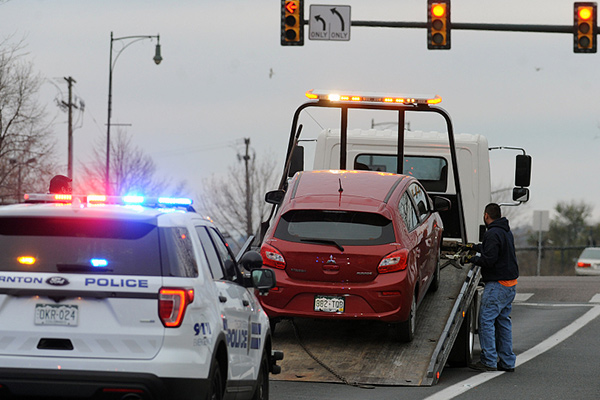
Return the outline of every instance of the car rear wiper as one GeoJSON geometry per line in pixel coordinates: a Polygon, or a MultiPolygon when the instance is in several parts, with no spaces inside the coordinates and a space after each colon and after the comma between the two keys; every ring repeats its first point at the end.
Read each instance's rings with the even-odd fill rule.
{"type": "Polygon", "coordinates": [[[89,264],[62,263],[56,264],[58,272],[66,272],[64,273],[73,272],[93,272],[97,273],[108,272],[113,272],[113,269],[104,267],[95,267],[89,264]]]}
{"type": "Polygon", "coordinates": [[[341,251],[343,252],[344,250],[344,246],[343,248],[340,244],[333,240],[323,239],[311,238],[307,238],[305,239],[301,239],[302,242],[313,243],[317,244],[332,245],[336,247],[341,251]]]}

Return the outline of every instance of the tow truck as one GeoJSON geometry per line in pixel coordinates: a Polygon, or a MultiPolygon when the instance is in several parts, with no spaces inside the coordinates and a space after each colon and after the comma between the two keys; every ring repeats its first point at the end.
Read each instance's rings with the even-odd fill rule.
{"type": "MultiPolygon", "coordinates": [[[[357,386],[372,385],[429,386],[436,384],[445,366],[467,366],[471,361],[477,324],[480,266],[461,263],[462,256],[470,251],[469,243],[479,241],[485,229],[480,224],[484,206],[491,201],[488,141],[481,135],[455,135],[449,114],[438,105],[442,100],[440,96],[417,96],[341,91],[312,90],[305,93],[309,100],[297,108],[293,118],[284,167],[278,190],[285,191],[289,179],[298,171],[309,169],[368,169],[412,175],[419,179],[430,194],[444,196],[452,201],[451,210],[441,213],[444,224],[444,240],[441,264],[441,284],[438,291],[427,295],[419,308],[415,338],[411,343],[399,343],[387,334],[388,329],[378,329],[376,324],[365,322],[295,319],[279,321],[273,344],[285,352],[287,358],[281,363],[282,373],[271,379],[322,382],[340,382],[357,386]],[[436,115],[441,117],[446,132],[404,132],[407,113],[436,115]],[[394,116],[397,130],[349,129],[349,114],[364,122],[364,112],[394,116]],[[301,116],[312,125],[315,121],[321,130],[316,139],[304,139],[301,116]],[[339,129],[322,128],[326,110],[340,112],[339,129]],[[305,168],[305,147],[299,143],[316,142],[312,167],[305,168]]],[[[511,207],[528,201],[531,159],[523,149],[508,147],[523,151],[516,158],[515,185],[512,202],[500,204],[511,207]]],[[[272,195],[265,198],[274,204],[271,214],[261,227],[262,235],[268,229],[269,221],[275,213],[277,201],[272,195]]]]}

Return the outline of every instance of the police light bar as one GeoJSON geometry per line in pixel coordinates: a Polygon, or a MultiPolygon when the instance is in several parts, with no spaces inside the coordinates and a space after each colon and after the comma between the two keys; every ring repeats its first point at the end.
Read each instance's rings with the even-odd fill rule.
{"type": "Polygon", "coordinates": [[[358,103],[368,103],[397,105],[402,104],[414,105],[421,104],[431,105],[440,103],[443,99],[437,95],[427,95],[409,96],[397,94],[374,93],[368,92],[353,92],[333,91],[313,89],[306,92],[306,98],[322,101],[358,103]]]}
{"type": "Polygon", "coordinates": [[[106,205],[110,204],[117,205],[136,205],[150,207],[166,207],[191,206],[193,202],[190,198],[161,197],[147,197],[135,195],[119,196],[111,196],[90,194],[86,195],[54,194],[25,194],[24,197],[25,202],[34,203],[71,203],[77,199],[81,204],[94,205],[106,205]]]}

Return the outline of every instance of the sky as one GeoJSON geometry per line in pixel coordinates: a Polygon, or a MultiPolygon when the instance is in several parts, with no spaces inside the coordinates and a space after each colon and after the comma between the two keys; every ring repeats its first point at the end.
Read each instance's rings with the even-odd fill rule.
{"type": "MultiPolygon", "coordinates": [[[[101,0],[0,0],[0,32],[3,39],[24,41],[28,58],[46,79],[38,98],[54,119],[58,153],[66,174],[67,152],[67,115],[56,106],[55,99],[67,100],[66,76],[75,79],[74,94],[86,103],[84,113],[75,113],[77,124],[74,133],[75,180],[89,160],[95,143],[105,143],[107,115],[110,36],[160,35],[163,61],[158,67],[152,60],[157,40],[142,40],[125,48],[113,66],[112,124],[126,124],[120,128],[132,137],[133,143],[154,159],[159,175],[173,181],[186,180],[190,197],[201,197],[204,182],[211,176],[222,176],[244,151],[243,138],[250,138],[252,150],[258,159],[274,157],[278,171],[282,169],[293,112],[305,100],[305,91],[316,88],[339,88],[364,91],[400,93],[435,93],[444,98],[440,106],[451,115],[455,133],[483,134],[491,146],[523,147],[533,157],[531,195],[524,220],[536,210],[553,210],[558,201],[584,201],[594,207],[592,222],[600,222],[600,104],[597,54],[573,54],[572,34],[522,33],[452,30],[452,50],[427,50],[425,29],[352,27],[350,41],[312,41],[306,26],[304,47],[280,46],[280,2],[275,0],[101,0]]],[[[452,22],[573,25],[573,1],[558,0],[464,0],[451,2],[452,22]]],[[[345,0],[339,3],[305,1],[305,19],[309,18],[310,4],[351,5],[351,20],[426,22],[426,0],[345,0]]],[[[493,188],[511,187],[514,176],[513,166],[491,154],[493,188]]],[[[428,130],[429,124],[411,120],[412,129],[428,130]]],[[[114,41],[114,56],[127,41],[114,41]]]]}

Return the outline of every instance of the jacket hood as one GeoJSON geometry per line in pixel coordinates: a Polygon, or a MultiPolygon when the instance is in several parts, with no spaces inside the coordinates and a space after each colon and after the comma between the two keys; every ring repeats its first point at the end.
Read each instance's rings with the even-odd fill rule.
{"type": "Polygon", "coordinates": [[[487,228],[488,230],[494,227],[497,227],[502,229],[506,231],[510,231],[510,228],[508,220],[504,217],[495,220],[489,224],[487,228]]]}

